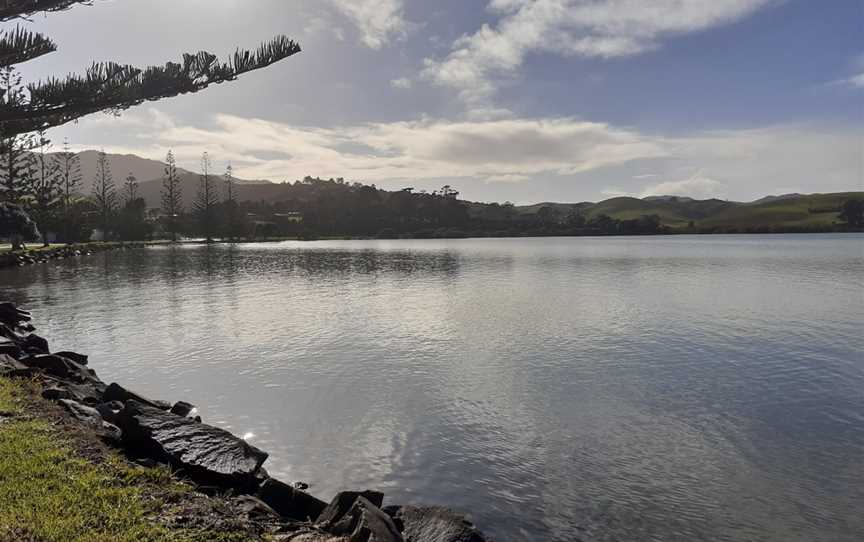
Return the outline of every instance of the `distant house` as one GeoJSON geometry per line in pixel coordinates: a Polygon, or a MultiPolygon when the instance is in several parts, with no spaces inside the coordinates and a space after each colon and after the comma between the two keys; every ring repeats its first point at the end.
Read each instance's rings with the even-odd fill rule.
{"type": "Polygon", "coordinates": [[[299,223],[303,222],[303,214],[298,211],[292,211],[288,212],[280,213],[276,213],[272,216],[278,221],[286,222],[299,223]]]}

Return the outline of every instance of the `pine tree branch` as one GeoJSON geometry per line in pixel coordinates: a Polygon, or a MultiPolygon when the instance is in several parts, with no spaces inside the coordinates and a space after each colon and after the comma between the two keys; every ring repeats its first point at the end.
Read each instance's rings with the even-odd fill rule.
{"type": "Polygon", "coordinates": [[[0,136],[6,137],[63,124],[86,115],[105,110],[116,112],[145,102],[201,91],[211,85],[234,80],[240,75],[265,67],[300,52],[300,45],[284,36],[279,36],[252,51],[238,50],[229,61],[219,62],[215,55],[205,52],[184,55],[182,64],[168,63],[164,66],[142,69],[111,63],[96,63],[82,75],[69,75],[64,80],[54,78],[29,86],[30,104],[0,104],[0,136]]]}
{"type": "Polygon", "coordinates": [[[55,51],[57,47],[53,41],[41,34],[25,30],[19,26],[11,31],[0,31],[0,68],[6,67],[25,62],[55,51]]]}
{"type": "Polygon", "coordinates": [[[0,22],[3,22],[15,19],[24,19],[33,14],[41,12],[50,12],[66,10],[77,4],[91,5],[93,0],[0,0],[0,22]]]}

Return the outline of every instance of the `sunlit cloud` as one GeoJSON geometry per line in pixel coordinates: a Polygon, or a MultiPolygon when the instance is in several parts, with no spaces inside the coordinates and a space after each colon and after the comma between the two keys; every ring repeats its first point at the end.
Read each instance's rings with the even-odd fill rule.
{"type": "Polygon", "coordinates": [[[331,4],[354,24],[360,33],[362,42],[371,49],[380,49],[391,41],[405,36],[409,26],[403,15],[404,9],[402,0],[330,0],[331,4]]]}
{"type": "Polygon", "coordinates": [[[730,23],[754,12],[776,0],[618,0],[490,0],[489,10],[500,17],[496,24],[485,24],[473,34],[463,36],[454,43],[451,51],[444,59],[430,58],[425,59],[424,76],[439,85],[456,89],[464,101],[471,105],[482,103],[496,93],[499,78],[515,76],[531,53],[550,53],[559,55],[610,58],[633,55],[658,48],[664,38],[695,32],[730,23]]]}
{"type": "Polygon", "coordinates": [[[92,142],[78,140],[78,149],[105,147],[106,152],[131,153],[160,161],[171,148],[182,167],[196,171],[202,151],[207,150],[220,168],[230,161],[241,178],[292,181],[308,176],[337,177],[368,183],[413,186],[415,182],[447,180],[505,185],[526,185],[544,178],[582,185],[605,195],[674,195],[747,199],[786,186],[813,186],[818,191],[836,191],[860,184],[861,131],[831,129],[810,125],[787,125],[757,129],[700,132],[685,136],[671,137],[572,118],[525,118],[459,121],[428,119],[319,128],[218,114],[202,125],[184,124],[154,109],[129,112],[120,118],[94,117],[81,121],[83,132],[96,134],[92,142]],[[137,139],[118,145],[103,145],[115,133],[137,133],[137,139]]]}

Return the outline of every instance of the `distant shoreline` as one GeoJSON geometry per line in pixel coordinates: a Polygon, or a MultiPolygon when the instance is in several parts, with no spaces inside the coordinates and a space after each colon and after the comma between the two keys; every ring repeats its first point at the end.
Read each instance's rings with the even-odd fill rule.
{"type": "Polygon", "coordinates": [[[67,245],[28,248],[18,251],[11,251],[8,245],[0,245],[0,269],[23,266],[117,250],[139,249],[154,246],[195,246],[245,244],[269,244],[287,242],[360,241],[379,240],[383,241],[402,240],[513,239],[540,238],[605,238],[733,235],[811,235],[864,233],[864,228],[850,229],[846,228],[827,231],[798,231],[794,230],[772,231],[716,231],[708,232],[686,231],[670,231],[657,233],[633,234],[611,234],[607,233],[571,234],[557,232],[528,234],[473,234],[429,237],[425,236],[420,237],[409,234],[394,236],[294,236],[231,240],[214,240],[209,242],[198,239],[186,239],[174,242],[169,240],[160,240],[117,242],[92,242],[67,245]]]}

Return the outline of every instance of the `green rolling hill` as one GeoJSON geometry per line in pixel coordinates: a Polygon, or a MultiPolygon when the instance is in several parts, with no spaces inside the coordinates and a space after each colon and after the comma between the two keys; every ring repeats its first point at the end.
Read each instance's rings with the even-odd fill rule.
{"type": "Polygon", "coordinates": [[[864,192],[841,192],[843,193],[771,196],[749,203],[718,200],[719,199],[695,200],[690,198],[666,196],[645,198],[617,197],[596,203],[578,203],[574,204],[546,203],[516,207],[515,211],[520,217],[526,218],[546,212],[562,217],[577,211],[589,219],[604,215],[620,220],[629,220],[651,215],[657,215],[663,225],[673,231],[704,230],[740,230],[764,228],[813,228],[828,227],[840,221],[838,217],[842,204],[851,199],[864,199],[864,192]],[[542,211],[545,207],[550,211],[542,211]]]}

